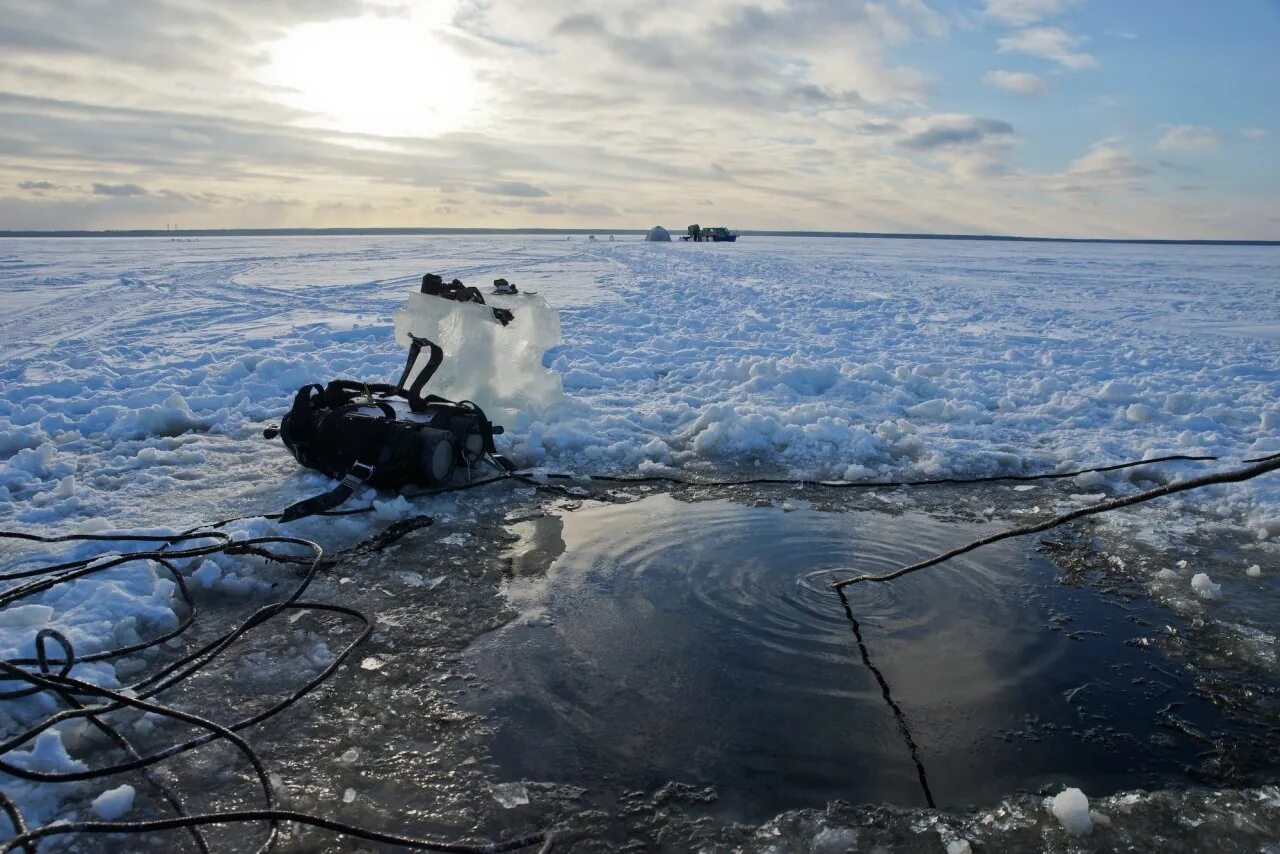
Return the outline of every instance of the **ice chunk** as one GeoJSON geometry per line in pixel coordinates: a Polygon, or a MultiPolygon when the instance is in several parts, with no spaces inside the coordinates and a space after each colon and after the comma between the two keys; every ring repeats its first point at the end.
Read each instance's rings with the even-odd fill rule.
{"type": "Polygon", "coordinates": [[[1093,827],[1093,820],[1090,813],[1088,799],[1079,788],[1069,788],[1050,800],[1050,809],[1057,820],[1068,833],[1074,836],[1083,836],[1089,834],[1093,827]]]}
{"type": "Polygon", "coordinates": [[[1257,529],[1257,536],[1259,540],[1265,540],[1273,537],[1280,536],[1280,516],[1276,517],[1260,520],[1257,529]]]}
{"type": "Polygon", "coordinates": [[[406,517],[412,513],[413,509],[403,495],[397,495],[394,500],[384,501],[373,500],[372,504],[375,518],[384,521],[398,520],[406,517]]]}
{"type": "Polygon", "coordinates": [[[192,575],[192,579],[200,583],[201,586],[207,589],[213,587],[222,577],[222,570],[217,564],[209,560],[204,560],[200,566],[192,575]]]}
{"type": "Polygon", "coordinates": [[[20,768],[31,771],[67,773],[87,770],[87,764],[71,757],[64,746],[60,731],[56,729],[50,729],[38,734],[30,751],[12,751],[4,755],[5,760],[20,768]]]}
{"type": "Polygon", "coordinates": [[[356,791],[352,788],[346,788],[342,799],[345,804],[353,803],[356,797],[356,791]]]}
{"type": "Polygon", "coordinates": [[[947,854],[971,854],[971,847],[969,841],[962,839],[955,839],[947,844],[946,850],[947,854]]]}
{"type": "Polygon", "coordinates": [[[50,606],[35,604],[29,604],[10,607],[0,613],[0,628],[33,628],[45,626],[53,616],[55,610],[50,606]]]}
{"type": "Polygon", "coordinates": [[[1213,582],[1208,574],[1202,572],[1194,575],[1191,581],[1191,586],[1194,592],[1199,596],[1206,599],[1217,600],[1222,598],[1221,589],[1221,585],[1213,582]]]}
{"type": "Polygon", "coordinates": [[[350,748],[340,756],[340,760],[343,764],[352,765],[359,759],[359,750],[356,748],[350,748]]]}
{"type": "Polygon", "coordinates": [[[1246,573],[1248,577],[1255,578],[1260,577],[1262,573],[1261,566],[1257,564],[1254,564],[1247,568],[1246,573]]]}
{"type": "MultiPolygon", "coordinates": [[[[560,343],[559,314],[540,296],[525,293],[511,296],[485,294],[486,305],[460,302],[415,292],[395,315],[395,333],[397,341],[408,348],[411,334],[431,340],[444,350],[444,360],[425,390],[451,399],[475,401],[495,422],[512,421],[517,413],[542,414],[561,400],[563,392],[560,374],[543,366],[543,354],[560,343]],[[515,318],[504,327],[493,317],[493,307],[508,309],[515,318]]],[[[428,354],[422,353],[414,367],[414,376],[425,365],[428,354]]]]}
{"type": "Polygon", "coordinates": [[[1074,478],[1075,482],[1080,486],[1084,488],[1095,488],[1102,485],[1106,482],[1106,478],[1104,474],[1094,471],[1083,472],[1074,478]]]}
{"type": "Polygon", "coordinates": [[[810,854],[841,854],[855,849],[858,841],[857,833],[853,830],[848,828],[841,828],[825,827],[815,834],[809,847],[810,854]]]}
{"type": "Polygon", "coordinates": [[[97,816],[106,821],[114,821],[120,818],[132,809],[135,794],[135,790],[133,786],[125,784],[105,791],[94,799],[91,806],[97,816]]]}
{"type": "Polygon", "coordinates": [[[1101,400],[1120,403],[1133,402],[1139,393],[1137,388],[1134,384],[1117,381],[1109,381],[1103,385],[1097,396],[1101,400]]]}
{"type": "Polygon", "coordinates": [[[511,808],[529,803],[528,793],[524,784],[520,782],[496,784],[491,786],[491,795],[505,808],[511,808]]]}
{"type": "Polygon", "coordinates": [[[1151,421],[1156,415],[1156,411],[1151,407],[1142,403],[1134,403],[1127,408],[1126,413],[1128,420],[1138,422],[1144,422],[1151,421]]]}

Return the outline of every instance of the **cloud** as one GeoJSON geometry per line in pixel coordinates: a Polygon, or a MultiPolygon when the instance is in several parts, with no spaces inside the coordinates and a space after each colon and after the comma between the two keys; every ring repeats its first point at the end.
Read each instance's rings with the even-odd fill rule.
{"type": "Polygon", "coordinates": [[[176,128],[169,132],[170,138],[179,143],[190,145],[209,145],[214,141],[206,134],[181,128],[176,128]]]}
{"type": "Polygon", "coordinates": [[[1079,0],[986,0],[985,7],[986,14],[1007,23],[1020,26],[1035,23],[1043,19],[1057,15],[1078,4],[1079,0]]]}
{"type": "Polygon", "coordinates": [[[893,133],[897,132],[899,129],[898,125],[890,121],[876,120],[861,123],[857,129],[863,133],[877,135],[893,133]]]}
{"type": "Polygon", "coordinates": [[[548,197],[550,193],[543,189],[524,182],[515,181],[511,182],[500,182],[478,190],[486,194],[495,195],[528,198],[548,197]]]}
{"type": "Polygon", "coordinates": [[[984,74],[983,81],[989,85],[1004,89],[1025,97],[1032,97],[1042,94],[1048,90],[1048,84],[1044,79],[1032,73],[1001,70],[994,70],[984,74]]]}
{"type": "Polygon", "coordinates": [[[129,183],[119,184],[115,184],[93,183],[92,188],[93,194],[97,195],[121,197],[147,195],[148,191],[144,188],[136,184],[129,183]]]}
{"type": "Polygon", "coordinates": [[[972,146],[994,139],[1006,138],[1014,133],[1012,125],[1005,121],[962,115],[940,115],[925,120],[922,127],[898,141],[898,145],[916,151],[925,151],[972,146]]]}
{"type": "Polygon", "coordinates": [[[1077,50],[1085,40],[1060,28],[1043,26],[1022,29],[998,40],[1001,53],[1019,53],[1050,60],[1070,70],[1082,70],[1097,67],[1097,61],[1093,56],[1077,50]]]}
{"type": "Polygon", "coordinates": [[[1241,131],[1242,136],[1251,140],[1258,140],[1266,137],[1269,133],[1265,129],[1257,128],[1246,128],[1241,131]]]}
{"type": "Polygon", "coordinates": [[[1152,174],[1153,170],[1137,161],[1122,148],[1116,139],[1105,139],[1092,145],[1087,152],[1069,165],[1065,173],[1068,178],[1078,181],[1084,181],[1094,184],[1130,183],[1152,174]]]}
{"type": "Polygon", "coordinates": [[[1163,134],[1155,146],[1160,150],[1203,150],[1216,147],[1220,144],[1221,138],[1218,133],[1207,127],[1191,125],[1174,125],[1166,124],[1161,126],[1163,134]]]}
{"type": "MultiPolygon", "coordinates": [[[[522,225],[610,227],[719,217],[740,227],[974,231],[1089,234],[1203,232],[1169,204],[1178,178],[1163,170],[1146,198],[1131,194],[1147,170],[1119,142],[1105,141],[1059,173],[1042,173],[1013,162],[1019,114],[975,116],[934,112],[931,77],[918,64],[953,27],[967,25],[954,0],[704,0],[689,5],[600,0],[570,6],[556,0],[262,0],[138,0],[132,2],[9,0],[0,19],[0,186],[0,228],[139,228],[176,220],[186,227],[421,225],[522,225]],[[354,34],[373,16],[391,12],[425,44],[444,44],[481,95],[462,121],[430,128],[431,137],[351,132],[373,125],[332,121],[296,108],[269,75],[278,48],[317,27],[354,34]],[[19,186],[35,178],[57,186],[47,191],[19,186]],[[1045,193],[1069,184],[1080,192],[1045,193]]],[[[993,1],[984,16],[1016,50],[1028,46],[1055,64],[1093,62],[1080,38],[1036,39],[1069,3],[993,1]]],[[[404,86],[424,87],[421,75],[399,74],[384,86],[357,86],[359,105],[402,112],[413,107],[404,86]]],[[[1244,196],[1218,230],[1267,222],[1275,202],[1244,196]]],[[[322,55],[336,66],[355,55],[333,50],[322,55]]]]}
{"type": "Polygon", "coordinates": [[[48,181],[41,180],[39,181],[24,181],[17,184],[20,189],[36,192],[57,189],[58,185],[48,181]]]}

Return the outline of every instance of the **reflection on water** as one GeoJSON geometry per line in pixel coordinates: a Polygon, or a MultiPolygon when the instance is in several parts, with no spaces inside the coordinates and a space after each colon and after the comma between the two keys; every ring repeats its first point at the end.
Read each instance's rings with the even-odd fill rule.
{"type": "MultiPolygon", "coordinates": [[[[594,507],[522,523],[506,595],[522,617],[473,645],[469,655],[487,687],[473,702],[498,728],[492,750],[501,777],[584,785],[600,803],[627,790],[652,788],[671,780],[717,787],[724,812],[746,820],[834,800],[921,805],[925,797],[897,719],[872,671],[865,665],[841,601],[827,583],[850,572],[882,572],[972,539],[982,526],[939,521],[925,513],[784,511],[720,500],[684,503],[663,494],[630,504],[594,507]]],[[[1195,697],[1183,677],[1128,640],[1140,632],[1144,604],[1119,608],[1087,589],[1059,585],[1054,567],[1020,542],[997,545],[886,585],[857,585],[845,591],[873,662],[890,686],[940,807],[990,803],[1010,792],[1066,782],[1082,785],[1090,794],[1181,781],[1202,745],[1159,728],[1160,710],[1176,700],[1181,718],[1211,728],[1216,712],[1195,697]]]]}

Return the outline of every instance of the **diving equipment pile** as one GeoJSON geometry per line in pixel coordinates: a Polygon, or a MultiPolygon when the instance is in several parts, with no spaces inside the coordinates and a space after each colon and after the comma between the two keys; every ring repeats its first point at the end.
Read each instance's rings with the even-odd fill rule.
{"type": "Polygon", "coordinates": [[[478,289],[455,279],[447,283],[437,274],[425,274],[420,289],[396,315],[396,336],[410,348],[404,369],[396,384],[335,379],[325,385],[309,384],[300,388],[280,425],[264,431],[267,438],[279,437],[299,463],[341,481],[333,490],[297,503],[284,510],[284,522],[336,508],[362,486],[396,489],[413,486],[440,488],[449,486],[461,470],[469,481],[478,467],[485,463],[500,471],[514,471],[514,465],[497,453],[493,438],[504,431],[484,413],[490,403],[514,416],[523,405],[546,405],[558,399],[561,389],[557,375],[541,366],[541,354],[560,340],[558,318],[544,300],[529,292],[522,293],[505,279],[496,280],[493,295],[514,298],[502,305],[487,301],[478,289]],[[468,396],[458,401],[425,391],[427,384],[435,379],[439,388],[468,396]],[[441,371],[448,353],[451,369],[441,371]]]}

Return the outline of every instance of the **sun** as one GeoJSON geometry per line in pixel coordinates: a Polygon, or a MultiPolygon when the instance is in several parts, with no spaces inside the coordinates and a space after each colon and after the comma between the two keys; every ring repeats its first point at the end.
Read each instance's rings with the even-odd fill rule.
{"type": "Polygon", "coordinates": [[[270,58],[261,81],[278,89],[280,102],[313,115],[309,123],[348,133],[393,137],[431,137],[463,127],[480,113],[481,92],[468,61],[436,35],[440,24],[415,17],[369,17],[309,24],[298,27],[268,47],[270,58]]]}

